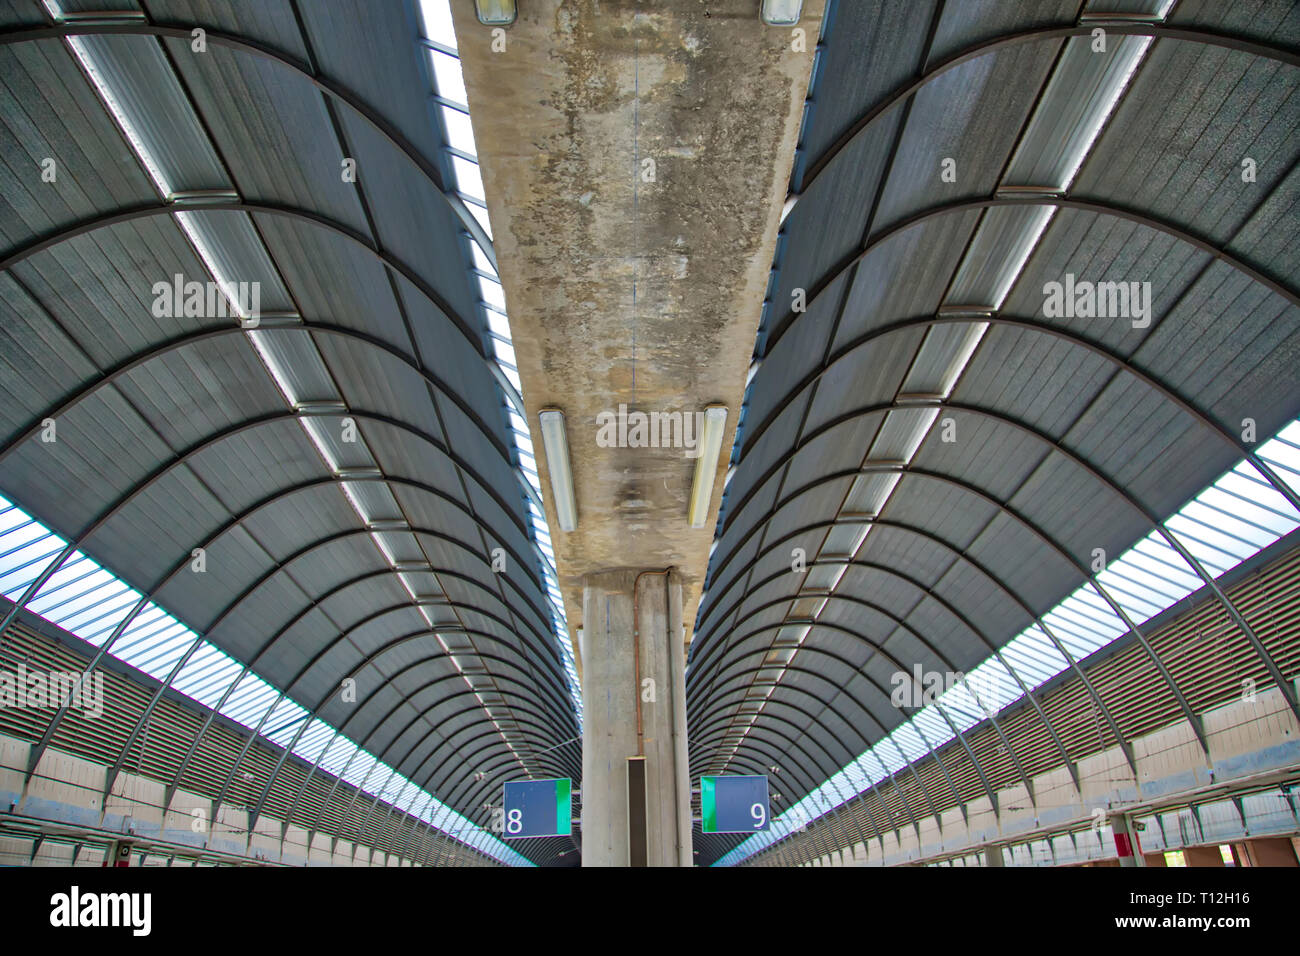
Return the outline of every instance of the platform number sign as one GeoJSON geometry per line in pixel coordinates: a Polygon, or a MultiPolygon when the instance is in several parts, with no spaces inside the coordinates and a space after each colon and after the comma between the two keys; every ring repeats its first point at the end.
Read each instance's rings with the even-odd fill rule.
{"type": "Polygon", "coordinates": [[[567,778],[507,782],[504,785],[504,821],[501,835],[506,839],[514,839],[566,835],[571,834],[571,780],[567,778]]]}
{"type": "Polygon", "coordinates": [[[745,833],[770,830],[770,807],[767,776],[761,775],[730,775],[701,778],[702,832],[707,833],[745,833]]]}

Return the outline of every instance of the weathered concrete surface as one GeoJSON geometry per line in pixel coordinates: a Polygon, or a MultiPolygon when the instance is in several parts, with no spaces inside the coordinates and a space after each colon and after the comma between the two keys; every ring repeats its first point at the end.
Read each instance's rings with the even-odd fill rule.
{"type": "Polygon", "coordinates": [[[677,567],[683,580],[685,622],[693,623],[785,194],[824,3],[807,0],[800,24],[806,42],[797,45],[791,29],[763,25],[757,0],[635,2],[631,0],[522,0],[518,22],[505,31],[505,51],[493,52],[491,31],[476,22],[471,0],[452,3],[494,237],[566,606],[571,635],[583,626],[581,577],[589,572],[626,567],[677,567]],[[710,518],[701,530],[688,527],[687,508],[695,461],[680,448],[605,448],[597,445],[597,415],[620,406],[647,412],[699,411],[712,402],[729,407],[724,450],[715,477],[710,518]],[[578,530],[568,535],[558,530],[536,414],[549,405],[566,413],[578,509],[578,530]]]}
{"type": "Polygon", "coordinates": [[[618,569],[585,577],[584,600],[587,623],[582,634],[584,714],[581,828],[583,866],[629,866],[628,758],[644,756],[646,780],[646,865],[660,867],[693,866],[690,783],[687,750],[684,647],[677,638],[681,627],[682,596],[679,575],[618,569]],[[634,613],[640,627],[633,627],[634,613]]]}

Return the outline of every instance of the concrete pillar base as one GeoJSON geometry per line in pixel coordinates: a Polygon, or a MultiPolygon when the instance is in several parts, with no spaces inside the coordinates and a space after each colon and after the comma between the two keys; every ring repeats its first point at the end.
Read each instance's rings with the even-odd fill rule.
{"type": "Polygon", "coordinates": [[[689,769],[687,757],[681,581],[675,572],[626,570],[593,573],[584,578],[583,626],[581,644],[584,709],[583,766],[581,827],[583,866],[693,866],[689,769]]]}

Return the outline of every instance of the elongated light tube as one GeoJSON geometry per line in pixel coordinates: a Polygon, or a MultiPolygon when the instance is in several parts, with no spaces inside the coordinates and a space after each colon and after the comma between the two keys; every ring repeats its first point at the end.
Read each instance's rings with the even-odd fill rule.
{"type": "Polygon", "coordinates": [[[562,531],[571,532],[576,529],[576,502],[571,469],[564,414],[559,409],[546,409],[538,413],[545,452],[547,459],[558,522],[562,531]]]}
{"type": "Polygon", "coordinates": [[[802,0],[763,0],[761,7],[761,17],[765,24],[775,26],[792,26],[798,23],[801,14],[802,0]]]}
{"type": "Polygon", "coordinates": [[[701,453],[697,460],[688,509],[689,524],[693,528],[702,528],[707,518],[727,417],[727,407],[722,405],[712,405],[705,408],[703,429],[699,438],[701,453]]]}

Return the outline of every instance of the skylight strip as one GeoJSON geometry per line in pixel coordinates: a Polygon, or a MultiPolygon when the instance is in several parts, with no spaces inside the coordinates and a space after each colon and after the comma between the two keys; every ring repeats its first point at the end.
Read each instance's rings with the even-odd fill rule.
{"type": "MultiPolygon", "coordinates": [[[[488,237],[492,236],[467,100],[450,10],[446,0],[420,0],[421,40],[426,51],[434,85],[433,98],[439,105],[450,164],[459,195],[488,237]]],[[[554,572],[554,555],[550,549],[542,550],[535,530],[546,525],[543,509],[532,507],[542,500],[542,491],[532,452],[531,430],[519,394],[521,386],[503,292],[487,254],[471,240],[469,269],[476,274],[481,292],[480,305],[490,333],[502,343],[493,350],[501,360],[495,363],[505,382],[515,391],[513,395],[505,388],[507,410],[516,414],[507,421],[512,427],[524,485],[527,490],[526,513],[532,541],[543,570],[554,572]],[[527,435],[526,444],[519,439],[527,435]]],[[[566,673],[572,672],[573,652],[567,636],[562,598],[550,594],[552,609],[552,625],[566,673]]],[[[580,728],[582,723],[582,697],[576,678],[569,681],[570,694],[580,728]]]]}

